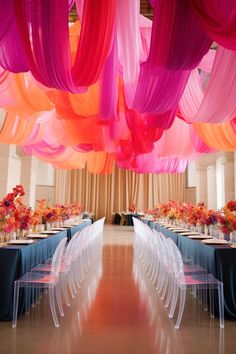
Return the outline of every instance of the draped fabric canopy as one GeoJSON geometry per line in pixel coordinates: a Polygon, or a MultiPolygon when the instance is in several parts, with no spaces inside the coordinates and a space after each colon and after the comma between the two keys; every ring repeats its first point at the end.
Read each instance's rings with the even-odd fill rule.
{"type": "Polygon", "coordinates": [[[220,0],[168,0],[151,1],[154,8],[153,22],[140,15],[139,0],[102,0],[98,1],[88,0],[9,0],[0,2],[0,106],[6,112],[0,132],[0,142],[21,145],[26,154],[32,154],[52,164],[57,168],[70,169],[87,167],[89,171],[96,173],[111,173],[115,163],[121,168],[141,173],[183,172],[189,160],[197,158],[201,154],[220,150],[234,150],[236,143],[235,119],[236,115],[236,2],[220,0]],[[69,11],[75,1],[79,20],[73,24],[68,24],[69,11]]]}

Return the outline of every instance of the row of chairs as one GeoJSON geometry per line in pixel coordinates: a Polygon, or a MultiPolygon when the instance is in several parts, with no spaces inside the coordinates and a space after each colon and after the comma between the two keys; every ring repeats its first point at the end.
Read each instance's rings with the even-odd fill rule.
{"type": "Polygon", "coordinates": [[[208,274],[206,269],[198,265],[184,264],[181,254],[178,248],[171,238],[167,238],[161,233],[159,233],[155,230],[151,230],[149,226],[134,218],[135,244],[134,248],[135,260],[140,262],[144,268],[149,278],[155,286],[157,291],[165,302],[165,307],[169,309],[169,317],[172,319],[177,308],[177,304],[179,301],[177,320],[174,328],[178,329],[180,325],[185,305],[187,288],[190,288],[194,296],[200,296],[200,301],[204,303],[205,308],[207,308],[209,299],[211,317],[214,317],[214,290],[217,289],[219,309],[220,327],[224,328],[224,306],[223,283],[216,279],[212,274],[208,274]]]}
{"type": "Polygon", "coordinates": [[[68,243],[66,237],[60,241],[51,259],[46,260],[45,262],[34,267],[20,278],[15,281],[14,286],[13,315],[12,327],[15,328],[17,324],[18,309],[20,288],[27,288],[25,292],[26,300],[26,307],[29,308],[30,303],[34,302],[43,289],[48,289],[49,302],[53,320],[55,327],[59,327],[56,303],[61,317],[64,316],[62,297],[63,296],[68,307],[70,306],[70,295],[73,299],[77,293],[80,286],[90,268],[95,264],[101,262],[103,241],[102,238],[105,218],[103,218],[86,227],[74,235],[68,243]]]}

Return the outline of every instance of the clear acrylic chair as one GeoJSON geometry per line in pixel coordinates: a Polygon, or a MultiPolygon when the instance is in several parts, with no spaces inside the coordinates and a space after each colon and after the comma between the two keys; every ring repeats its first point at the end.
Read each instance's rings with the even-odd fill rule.
{"type": "Polygon", "coordinates": [[[198,292],[204,299],[205,304],[207,301],[207,294],[210,293],[210,309],[212,316],[214,313],[214,301],[213,290],[217,288],[219,301],[220,326],[224,327],[223,296],[223,284],[215,278],[211,274],[207,274],[207,270],[199,265],[184,265],[180,252],[173,240],[164,236],[164,235],[153,230],[153,234],[156,238],[153,239],[147,226],[137,220],[133,219],[135,235],[134,251],[135,260],[140,262],[150,279],[155,285],[156,289],[161,295],[161,299],[166,298],[165,307],[170,306],[169,318],[172,318],[176,308],[178,298],[180,292],[180,303],[177,321],[175,328],[179,328],[183,313],[187,288],[190,288],[195,297],[198,292]]]}
{"type": "MultiPolygon", "coordinates": [[[[60,278],[61,290],[64,295],[65,301],[67,306],[70,307],[70,302],[68,292],[68,286],[74,298],[74,293],[76,293],[76,286],[75,286],[73,274],[72,269],[72,264],[76,256],[76,249],[75,245],[77,241],[80,231],[78,231],[78,232],[74,234],[69,242],[65,248],[61,261],[59,274],[60,278]]],[[[47,259],[45,263],[39,264],[31,269],[31,272],[48,273],[52,272],[51,271],[52,263],[52,258],[48,260],[47,259]]]]}
{"type": "Polygon", "coordinates": [[[169,246],[170,246],[172,251],[173,277],[173,288],[172,297],[170,305],[169,317],[173,318],[177,303],[179,298],[179,308],[175,328],[178,329],[180,325],[185,305],[186,296],[186,292],[188,288],[192,289],[193,287],[197,290],[199,290],[204,293],[205,300],[207,299],[207,295],[209,291],[210,312],[213,317],[214,315],[214,289],[216,289],[218,294],[219,317],[220,323],[220,327],[224,329],[224,304],[223,283],[218,280],[211,274],[202,274],[184,275],[184,266],[181,254],[179,250],[175,244],[171,239],[168,239],[169,246]]]}
{"type": "Polygon", "coordinates": [[[20,288],[41,289],[48,289],[50,307],[55,327],[59,327],[59,325],[55,303],[55,299],[56,299],[58,306],[59,311],[61,316],[63,316],[63,312],[60,294],[59,281],[59,277],[61,261],[63,253],[67,240],[66,236],[59,243],[54,253],[52,260],[51,269],[49,274],[33,272],[29,272],[24,275],[18,279],[14,283],[14,289],[13,312],[13,317],[12,326],[14,329],[17,325],[19,294],[20,288]]]}
{"type": "MultiPolygon", "coordinates": [[[[157,244],[156,248],[157,258],[156,270],[153,277],[157,292],[161,294],[161,298],[162,300],[166,297],[165,307],[168,307],[170,300],[172,292],[172,282],[173,272],[171,248],[169,245],[169,242],[173,242],[170,238],[166,238],[162,233],[155,231],[157,230],[152,230],[156,238],[157,244]]],[[[183,269],[185,275],[202,274],[207,274],[207,270],[199,265],[189,264],[184,264],[183,269]]]]}

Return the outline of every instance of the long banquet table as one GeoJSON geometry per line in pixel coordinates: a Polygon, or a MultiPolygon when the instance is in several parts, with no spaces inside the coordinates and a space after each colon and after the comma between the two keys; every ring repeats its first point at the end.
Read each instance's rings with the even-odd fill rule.
{"type": "Polygon", "coordinates": [[[167,237],[171,237],[178,247],[182,255],[191,259],[193,263],[198,264],[204,267],[218,279],[224,283],[224,298],[225,318],[236,320],[236,249],[232,248],[228,245],[208,245],[196,240],[190,239],[185,236],[182,236],[159,225],[158,223],[149,221],[148,223],[151,228],[154,228],[158,231],[163,233],[167,237]]]}
{"type": "MultiPolygon", "coordinates": [[[[54,235],[50,235],[48,238],[35,241],[33,244],[27,245],[10,245],[0,248],[0,320],[8,321],[12,319],[14,285],[14,281],[28,271],[34,266],[44,261],[48,258],[51,257],[61,239],[65,237],[71,238],[75,233],[79,231],[84,227],[90,224],[91,220],[88,219],[84,222],[60,232],[54,235]]],[[[23,296],[21,296],[19,304],[19,312],[21,313],[25,311],[25,300],[23,296]]]]}

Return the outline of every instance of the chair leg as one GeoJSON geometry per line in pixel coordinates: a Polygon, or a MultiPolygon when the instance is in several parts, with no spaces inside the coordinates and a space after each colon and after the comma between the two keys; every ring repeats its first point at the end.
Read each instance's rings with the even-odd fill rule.
{"type": "Polygon", "coordinates": [[[224,328],[224,298],[223,287],[223,283],[220,283],[218,288],[218,292],[219,308],[220,325],[221,328],[224,328]]]}
{"type": "Polygon", "coordinates": [[[12,326],[14,329],[17,325],[18,306],[19,298],[19,284],[16,280],[14,283],[14,291],[13,308],[13,319],[12,326]]]}
{"type": "Polygon", "coordinates": [[[186,297],[186,288],[181,288],[180,291],[180,299],[179,310],[177,319],[175,327],[175,329],[179,329],[180,323],[182,318],[185,305],[186,297]]]}
{"type": "Polygon", "coordinates": [[[177,284],[174,284],[173,288],[173,292],[171,304],[170,308],[169,317],[169,318],[173,318],[177,302],[178,298],[178,294],[179,288],[177,284]]]}
{"type": "Polygon", "coordinates": [[[64,313],[61,300],[61,297],[59,284],[58,284],[56,285],[55,286],[55,290],[56,298],[58,306],[59,312],[62,318],[63,316],[64,318],[64,313]]]}
{"type": "Polygon", "coordinates": [[[65,276],[63,274],[62,279],[62,284],[63,292],[65,300],[67,307],[70,307],[71,305],[69,299],[67,287],[67,281],[65,276]]]}
{"type": "Polygon", "coordinates": [[[25,294],[25,304],[26,314],[30,314],[29,313],[31,301],[31,297],[32,293],[31,295],[32,290],[31,288],[27,288],[27,286],[24,290],[25,294]]]}
{"type": "Polygon", "coordinates": [[[209,285],[209,297],[210,311],[210,315],[213,319],[214,317],[215,312],[214,307],[215,307],[214,300],[214,289],[212,285],[209,285]]]}
{"type": "Polygon", "coordinates": [[[170,281],[168,291],[166,300],[165,305],[166,309],[168,307],[170,303],[171,297],[173,290],[173,278],[171,278],[170,281]]]}
{"type": "Polygon", "coordinates": [[[50,307],[53,319],[54,324],[56,328],[59,328],[59,324],[56,312],[55,303],[55,295],[54,286],[53,288],[49,288],[49,297],[50,307]]]}

